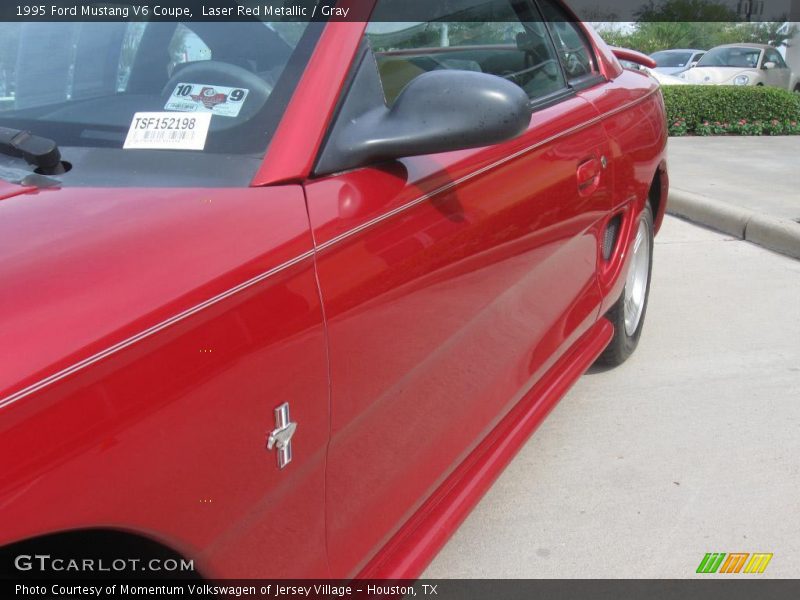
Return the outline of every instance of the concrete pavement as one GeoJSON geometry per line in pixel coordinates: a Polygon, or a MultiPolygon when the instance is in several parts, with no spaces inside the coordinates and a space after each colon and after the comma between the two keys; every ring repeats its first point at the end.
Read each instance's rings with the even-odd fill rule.
{"type": "Polygon", "coordinates": [[[668,151],[671,185],[668,212],[795,258],[800,258],[800,136],[772,137],[700,137],[670,138],[668,151]]]}
{"type": "Polygon", "coordinates": [[[668,143],[668,157],[671,187],[717,199],[748,210],[790,220],[800,219],[800,136],[713,136],[709,137],[671,137],[668,143]]]}
{"type": "Polygon", "coordinates": [[[461,578],[679,578],[692,577],[705,552],[774,552],[774,557],[762,577],[800,577],[800,276],[800,262],[668,216],[656,241],[653,279],[645,329],[638,350],[630,360],[615,370],[586,374],[553,411],[426,571],[424,577],[461,578]]]}

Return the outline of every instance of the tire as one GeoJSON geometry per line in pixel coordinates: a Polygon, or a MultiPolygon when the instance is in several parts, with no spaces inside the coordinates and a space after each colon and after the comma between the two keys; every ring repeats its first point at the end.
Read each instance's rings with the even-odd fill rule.
{"type": "Polygon", "coordinates": [[[649,295],[652,266],[654,232],[653,231],[653,216],[651,207],[648,202],[639,217],[636,235],[634,239],[631,261],[622,295],[605,316],[614,325],[614,335],[610,343],[597,360],[598,364],[612,367],[620,365],[632,355],[638,345],[644,324],[649,295]]]}

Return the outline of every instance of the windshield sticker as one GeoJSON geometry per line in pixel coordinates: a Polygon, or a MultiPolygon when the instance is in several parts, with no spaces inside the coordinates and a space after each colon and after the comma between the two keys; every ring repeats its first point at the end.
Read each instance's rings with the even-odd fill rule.
{"type": "Polygon", "coordinates": [[[164,107],[167,110],[187,112],[206,112],[216,115],[228,117],[237,117],[248,94],[248,89],[189,83],[178,83],[164,107]]]}
{"type": "Polygon", "coordinates": [[[212,113],[201,113],[183,116],[177,115],[173,112],[136,112],[133,117],[123,148],[128,149],[152,149],[203,150],[209,130],[212,113]]]}

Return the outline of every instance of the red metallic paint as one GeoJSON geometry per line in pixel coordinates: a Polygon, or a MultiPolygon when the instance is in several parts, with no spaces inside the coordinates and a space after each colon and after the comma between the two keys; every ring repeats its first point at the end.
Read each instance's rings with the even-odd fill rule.
{"type": "Polygon", "coordinates": [[[534,114],[526,134],[497,146],[407,159],[315,180],[308,178],[363,34],[364,24],[329,23],[250,189],[31,189],[0,183],[0,353],[0,474],[0,545],[50,532],[103,526],[154,538],[195,560],[204,575],[214,577],[416,577],[533,430],[610,339],[611,327],[601,316],[622,289],[633,222],[660,171],[659,225],[666,201],[664,105],[653,80],[624,70],[598,36],[588,29],[605,81],[534,114]],[[282,472],[264,446],[274,407],[288,399],[298,424],[292,465],[282,472]],[[625,215],[618,252],[609,264],[602,264],[599,251],[605,224],[617,211],[625,215]],[[579,195],[578,165],[607,157],[591,190],[579,195]]]}
{"type": "MultiPolygon", "coordinates": [[[[655,81],[644,74],[623,69],[617,79],[584,91],[583,96],[595,106],[600,113],[604,115],[603,124],[610,147],[609,159],[614,169],[614,188],[615,200],[611,215],[619,213],[624,214],[623,225],[620,235],[622,242],[612,260],[598,267],[598,279],[604,299],[600,314],[605,313],[619,296],[624,285],[624,277],[620,276],[627,270],[630,244],[636,232],[634,224],[647,199],[656,174],[662,168],[665,174],[664,159],[667,137],[665,125],[666,115],[661,94],[655,81]]],[[[660,226],[666,206],[666,186],[658,191],[661,201],[655,214],[656,226],[660,226]]],[[[665,175],[661,180],[662,187],[669,184],[665,175]]]]}
{"type": "Polygon", "coordinates": [[[613,328],[607,320],[601,318],[516,405],[424,504],[357,577],[365,579],[412,579],[418,577],[489,488],[525,442],[573,384],[595,360],[607,345],[613,334],[613,328]]]}
{"type": "Polygon", "coordinates": [[[5,318],[0,394],[3,398],[124,340],[263,273],[284,262],[311,251],[302,191],[298,186],[291,188],[224,190],[196,189],[84,189],[43,190],[4,200],[0,208],[0,251],[4,259],[0,265],[0,280],[5,281],[0,298],[0,312],[5,318]],[[278,220],[282,228],[269,227],[278,220]]]}
{"type": "Polygon", "coordinates": [[[365,22],[335,22],[327,26],[287,108],[285,115],[273,137],[261,168],[253,179],[252,185],[271,185],[282,182],[300,182],[309,177],[329,122],[332,116],[360,41],[366,26],[365,22]]]}
{"type": "Polygon", "coordinates": [[[325,449],[328,436],[328,374],[322,315],[313,267],[312,248],[302,187],[223,189],[60,189],[20,195],[0,202],[0,312],[2,316],[0,454],[2,528],[0,544],[49,532],[96,526],[147,534],[195,559],[204,574],[223,576],[328,576],[323,519],[325,449]],[[291,470],[280,473],[263,443],[274,422],[272,408],[291,398],[293,418],[302,423],[295,440],[296,457],[291,470]],[[283,552],[267,558],[262,549],[281,545],[283,552]]]}
{"type": "Polygon", "coordinates": [[[34,190],[34,188],[25,186],[7,183],[7,182],[0,180],[0,201],[22,194],[28,193],[34,190]]]}
{"type": "Polygon", "coordinates": [[[601,175],[593,193],[580,197],[576,173],[580,163],[608,153],[596,110],[579,96],[533,114],[528,132],[508,143],[482,149],[406,159],[387,167],[363,169],[309,183],[306,188],[312,227],[318,247],[318,272],[328,325],[331,357],[332,416],[327,483],[328,542],[332,572],[339,577],[355,574],[479,442],[543,372],[597,318],[601,299],[596,279],[597,233],[594,226],[612,206],[610,176],[601,175]],[[590,124],[565,134],[571,125],[583,121],[590,124]],[[452,427],[457,414],[460,427],[452,427]]]}

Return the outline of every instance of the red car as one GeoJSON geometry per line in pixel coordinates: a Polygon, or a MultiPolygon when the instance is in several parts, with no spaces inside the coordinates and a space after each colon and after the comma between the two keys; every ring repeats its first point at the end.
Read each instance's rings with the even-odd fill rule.
{"type": "MultiPolygon", "coordinates": [[[[152,551],[186,559],[202,577],[417,577],[554,404],[595,360],[618,365],[635,350],[644,323],[655,234],[664,216],[667,188],[665,110],[653,78],[621,68],[612,50],[556,0],[476,2],[486,18],[404,22],[2,23],[7,92],[0,109],[0,524],[0,544],[15,556],[136,557],[152,551]],[[196,97],[205,86],[226,99],[209,109],[196,97]]],[[[53,564],[15,559],[12,573],[42,577],[53,564]]],[[[145,576],[177,573],[156,563],[142,567],[145,576]]]]}

